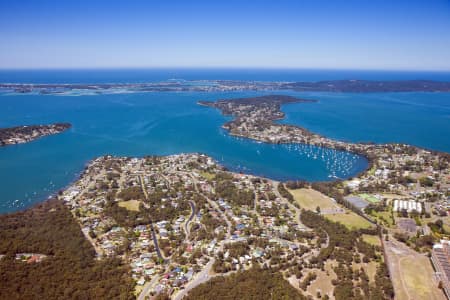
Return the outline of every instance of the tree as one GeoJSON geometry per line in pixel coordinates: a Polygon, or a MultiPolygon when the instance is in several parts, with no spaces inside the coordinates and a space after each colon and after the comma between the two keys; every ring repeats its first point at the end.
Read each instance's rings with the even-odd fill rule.
{"type": "Polygon", "coordinates": [[[134,285],[130,275],[129,266],[125,264],[118,258],[95,259],[95,251],[91,244],[87,241],[79,226],[66,206],[60,200],[52,199],[25,211],[0,216],[0,253],[12,253],[12,260],[5,257],[0,261],[0,275],[2,282],[0,286],[0,299],[98,299],[134,299],[133,290],[134,285]],[[17,263],[14,258],[16,253],[27,252],[42,253],[50,257],[38,263],[28,264],[17,263]]]}

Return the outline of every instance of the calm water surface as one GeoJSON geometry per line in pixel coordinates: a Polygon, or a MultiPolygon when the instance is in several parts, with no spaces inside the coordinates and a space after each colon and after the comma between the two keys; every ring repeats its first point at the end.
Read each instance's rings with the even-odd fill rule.
{"type": "MultiPolygon", "coordinates": [[[[315,181],[349,177],[363,170],[368,164],[364,158],[349,153],[302,145],[269,145],[232,137],[222,130],[221,126],[227,119],[214,109],[199,106],[195,103],[200,99],[206,100],[261,95],[253,92],[219,93],[187,93],[143,93],[87,96],[19,95],[0,94],[0,127],[57,122],[70,122],[74,127],[62,134],[43,138],[30,143],[0,148],[0,212],[14,211],[42,200],[74,181],[90,159],[106,154],[133,156],[153,154],[162,155],[191,152],[201,152],[209,155],[231,169],[264,176],[280,180],[293,179],[303,179],[315,181]]],[[[318,99],[318,103],[294,104],[283,107],[288,117],[282,122],[298,124],[319,133],[335,138],[352,141],[403,142],[444,151],[450,152],[450,94],[446,93],[333,94],[329,93],[297,93],[284,91],[283,93],[306,98],[318,99]]],[[[350,78],[380,79],[384,77],[392,79],[411,79],[426,78],[446,81],[450,74],[372,73],[282,72],[194,71],[171,71],[162,72],[102,71],[32,71],[0,72],[0,82],[139,82],[183,77],[187,79],[216,79],[295,80],[341,79],[350,78]]]]}

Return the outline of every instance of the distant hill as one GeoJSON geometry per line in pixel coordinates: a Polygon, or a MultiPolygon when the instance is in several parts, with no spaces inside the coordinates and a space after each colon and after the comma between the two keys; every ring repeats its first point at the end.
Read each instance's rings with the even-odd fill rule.
{"type": "Polygon", "coordinates": [[[315,91],[338,92],[421,92],[419,91],[428,92],[450,92],[450,82],[446,82],[425,80],[415,80],[393,81],[379,81],[357,80],[332,80],[330,81],[306,82],[299,82],[283,84],[280,88],[287,89],[291,89],[297,91],[315,91]]]}

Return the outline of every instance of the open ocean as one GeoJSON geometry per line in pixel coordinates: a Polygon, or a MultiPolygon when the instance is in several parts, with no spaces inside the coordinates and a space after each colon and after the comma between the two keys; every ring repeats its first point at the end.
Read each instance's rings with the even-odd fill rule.
{"type": "MultiPolygon", "coordinates": [[[[318,181],[350,177],[363,170],[368,162],[362,157],[348,153],[302,145],[272,145],[231,137],[220,127],[227,119],[217,110],[196,105],[197,100],[212,100],[268,94],[268,92],[237,92],[215,93],[177,92],[142,93],[66,96],[54,95],[15,95],[0,93],[0,127],[59,122],[70,122],[74,127],[61,134],[42,138],[30,143],[0,148],[0,212],[14,211],[43,200],[75,180],[88,161],[100,155],[108,154],[129,156],[160,155],[193,152],[208,154],[232,170],[245,172],[280,180],[299,179],[318,181]]],[[[380,93],[360,94],[338,93],[299,93],[284,90],[284,94],[320,100],[316,103],[304,103],[285,105],[282,110],[288,115],[282,122],[300,125],[310,130],[330,137],[349,141],[402,142],[432,149],[450,152],[450,93],[380,93]]],[[[170,79],[209,80],[219,79],[273,81],[310,81],[340,79],[396,80],[401,79],[428,79],[450,81],[450,73],[384,72],[353,71],[273,70],[188,70],[161,69],[157,70],[66,70],[0,71],[0,82],[55,83],[126,83],[161,81],[170,79]]]]}

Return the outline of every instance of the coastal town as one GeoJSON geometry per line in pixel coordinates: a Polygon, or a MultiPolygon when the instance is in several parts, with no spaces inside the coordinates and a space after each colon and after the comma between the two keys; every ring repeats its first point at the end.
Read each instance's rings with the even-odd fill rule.
{"type": "MultiPolygon", "coordinates": [[[[254,176],[227,172],[211,158],[201,154],[182,154],[164,157],[127,158],[107,156],[96,159],[89,164],[79,180],[59,196],[79,223],[86,237],[96,249],[97,259],[113,256],[119,257],[130,265],[131,274],[136,284],[135,294],[138,299],[143,299],[166,295],[172,299],[181,299],[196,291],[196,287],[214,278],[252,270],[256,267],[269,268],[281,273],[296,290],[312,297],[318,296],[316,284],[326,283],[320,294],[334,299],[332,281],[337,285],[349,269],[342,269],[342,259],[332,254],[334,250],[346,253],[351,249],[360,255],[351,255],[346,262],[362,272],[357,276],[363,276],[354,282],[356,293],[369,295],[369,285],[374,287],[380,285],[376,278],[384,278],[380,247],[366,242],[361,231],[355,231],[355,235],[348,235],[348,229],[342,225],[335,225],[315,212],[302,210],[300,202],[290,196],[288,190],[278,182],[254,176]],[[337,240],[343,233],[351,240],[344,247],[337,240]],[[329,232],[315,226],[322,221],[329,232]],[[355,287],[363,281],[368,286],[363,289],[355,287]],[[324,257],[324,252],[330,252],[329,256],[324,257]]],[[[367,221],[361,229],[377,240],[379,234],[375,226],[367,221]]],[[[388,298],[389,286],[384,286],[386,295],[381,291],[380,299],[388,298]]],[[[340,212],[361,218],[347,209],[341,207],[340,212]]],[[[327,201],[334,202],[332,198],[319,194],[327,201]]]]}
{"type": "MultiPolygon", "coordinates": [[[[297,299],[390,299],[394,296],[405,300],[415,293],[422,299],[444,299],[450,292],[449,256],[450,220],[449,216],[450,162],[448,154],[400,144],[349,143],[330,139],[310,132],[302,128],[276,122],[284,118],[281,105],[295,103],[316,103],[311,100],[274,95],[251,98],[220,100],[215,102],[199,101],[200,105],[217,108],[234,118],[222,126],[234,136],[249,138],[262,142],[295,145],[308,145],[351,153],[367,158],[369,168],[352,178],[327,182],[278,181],[247,174],[230,172],[210,157],[200,153],[182,154],[168,156],[126,157],[102,156],[91,161],[75,183],[58,194],[58,199],[68,210],[95,253],[95,260],[101,263],[117,259],[125,266],[123,270],[131,281],[133,297],[140,299],[187,299],[210,298],[215,285],[224,284],[223,278],[234,280],[261,272],[271,280],[284,280],[297,299]]],[[[15,261],[30,265],[52,262],[52,253],[14,252],[15,261]]],[[[68,124],[55,124],[49,132],[57,133],[69,128],[68,124]]],[[[36,135],[34,129],[26,131],[25,141],[36,135]]],[[[4,260],[8,253],[0,253],[0,260],[4,260]]]]}
{"type": "Polygon", "coordinates": [[[105,157],[94,160],[79,181],[61,195],[61,199],[69,206],[73,214],[79,221],[86,236],[94,245],[99,259],[104,256],[120,255],[130,264],[133,277],[136,281],[138,298],[163,293],[174,294],[176,299],[180,299],[188,290],[209,279],[212,271],[227,268],[231,271],[249,268],[255,258],[265,262],[264,255],[280,247],[284,247],[284,255],[296,256],[299,261],[307,248],[301,234],[310,231],[298,221],[298,209],[284,199],[277,196],[278,192],[270,181],[256,177],[225,172],[211,158],[198,154],[136,159],[105,157]],[[235,248],[251,240],[251,246],[238,256],[235,248]],[[263,239],[267,245],[263,248],[257,246],[263,239]]]}
{"type": "Polygon", "coordinates": [[[0,300],[450,300],[450,0],[374,1],[341,0],[299,1],[192,1],[6,0],[0,2],[0,300]]]}
{"type": "Polygon", "coordinates": [[[30,142],[37,139],[45,136],[57,134],[62,132],[70,128],[72,124],[66,123],[54,123],[56,124],[42,125],[26,125],[14,127],[6,128],[0,128],[0,146],[4,146],[25,143],[30,142]]]}
{"type": "MultiPolygon", "coordinates": [[[[304,103],[309,101],[286,96],[265,96],[252,98],[221,100],[215,102],[199,101],[199,105],[210,106],[221,110],[223,114],[231,116],[235,118],[222,126],[232,135],[270,143],[299,143],[347,151],[366,157],[369,162],[369,169],[354,178],[344,181],[338,181],[333,184],[342,196],[341,204],[376,223],[383,231],[384,244],[387,261],[390,267],[395,289],[405,296],[418,288],[401,285],[403,277],[409,276],[416,271],[407,267],[400,271],[395,265],[401,259],[423,263],[414,266],[427,270],[427,276],[421,279],[432,283],[431,287],[444,286],[448,298],[449,272],[433,272],[429,259],[424,259],[423,255],[430,255],[437,251],[446,255],[443,260],[434,259],[433,263],[435,270],[448,270],[448,263],[444,263],[449,257],[448,247],[445,240],[450,234],[450,219],[448,215],[450,208],[450,154],[432,151],[408,145],[398,144],[351,143],[329,139],[299,127],[273,122],[284,117],[280,105],[299,102],[304,103]],[[413,255],[403,257],[395,254],[402,251],[413,255]],[[444,238],[444,242],[439,241],[444,238]]],[[[300,187],[305,184],[301,182],[292,182],[291,186],[300,187]]]]}

